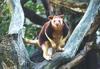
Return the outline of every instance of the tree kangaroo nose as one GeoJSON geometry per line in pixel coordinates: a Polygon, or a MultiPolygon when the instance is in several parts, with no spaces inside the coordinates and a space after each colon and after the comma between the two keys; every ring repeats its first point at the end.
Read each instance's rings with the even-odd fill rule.
{"type": "Polygon", "coordinates": [[[59,26],[59,23],[56,23],[56,26],[59,26]]]}

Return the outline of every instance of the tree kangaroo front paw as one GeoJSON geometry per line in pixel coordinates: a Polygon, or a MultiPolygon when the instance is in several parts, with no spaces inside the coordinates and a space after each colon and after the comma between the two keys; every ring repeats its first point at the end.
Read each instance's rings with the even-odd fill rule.
{"type": "Polygon", "coordinates": [[[51,60],[51,56],[47,55],[43,55],[43,57],[47,60],[51,60]]]}
{"type": "Polygon", "coordinates": [[[58,47],[58,51],[64,51],[64,48],[58,47]]]}
{"type": "Polygon", "coordinates": [[[47,60],[51,60],[51,55],[48,54],[48,46],[46,41],[45,44],[42,45],[43,55],[43,57],[47,60]]]}
{"type": "Polygon", "coordinates": [[[56,48],[56,45],[53,41],[52,43],[52,47],[55,48],[56,48]]]}

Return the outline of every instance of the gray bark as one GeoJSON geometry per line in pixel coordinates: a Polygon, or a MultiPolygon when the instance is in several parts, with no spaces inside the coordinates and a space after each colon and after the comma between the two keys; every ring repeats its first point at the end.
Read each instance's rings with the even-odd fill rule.
{"type": "Polygon", "coordinates": [[[42,64],[41,63],[41,68],[38,67],[37,69],[44,69],[50,69],[55,68],[60,65],[61,62],[66,62],[73,58],[75,55],[79,47],[81,42],[90,28],[92,24],[93,23],[95,18],[98,13],[100,6],[100,0],[91,0],[86,12],[85,13],[81,20],[77,26],[68,40],[65,46],[65,51],[53,58],[53,60],[49,62],[45,61],[44,60],[45,66],[45,68],[44,68],[44,64],[42,68],[42,64]]]}
{"type": "Polygon", "coordinates": [[[65,46],[65,51],[61,53],[58,53],[55,57],[55,54],[53,58],[51,61],[46,61],[46,60],[40,63],[36,64],[32,63],[29,58],[28,54],[23,42],[22,37],[22,33],[24,32],[22,32],[24,21],[24,15],[20,4],[20,0],[11,0],[13,4],[12,6],[14,7],[13,9],[11,23],[9,29],[9,35],[11,36],[6,36],[2,38],[5,38],[1,40],[0,43],[0,65],[1,69],[52,69],[58,67],[61,63],[62,62],[66,62],[71,60],[75,55],[80,45],[80,44],[88,31],[90,29],[91,25],[94,21],[95,18],[98,13],[98,12],[100,9],[100,0],[91,0],[87,10],[84,15],[83,17],[77,26],[68,40],[68,41],[65,46]]]}
{"type": "Polygon", "coordinates": [[[2,38],[4,39],[1,39],[0,48],[0,56],[1,60],[0,58],[1,63],[0,64],[1,68],[6,69],[32,69],[32,62],[30,61],[28,53],[23,42],[23,38],[22,40],[23,34],[23,30],[22,32],[23,28],[24,20],[24,15],[20,2],[20,0],[8,0],[7,4],[8,3],[11,4],[11,8],[9,9],[13,9],[11,11],[12,16],[9,28],[8,34],[9,35],[2,38]]]}

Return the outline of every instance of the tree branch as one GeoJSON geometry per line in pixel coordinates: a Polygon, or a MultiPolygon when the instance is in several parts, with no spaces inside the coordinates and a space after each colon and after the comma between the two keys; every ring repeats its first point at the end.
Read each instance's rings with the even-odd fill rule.
{"type": "Polygon", "coordinates": [[[34,12],[33,11],[28,9],[29,8],[23,7],[23,12],[24,10],[25,17],[29,18],[32,22],[36,24],[43,25],[48,19],[42,17],[38,15],[34,12]]]}
{"type": "Polygon", "coordinates": [[[43,25],[48,19],[42,17],[38,15],[33,11],[25,7],[24,8],[24,4],[28,1],[26,0],[21,0],[21,4],[24,12],[25,17],[29,18],[32,22],[36,24],[43,25]]]}
{"type": "Polygon", "coordinates": [[[85,55],[86,57],[87,52],[88,52],[92,49],[91,45],[92,47],[93,42],[88,42],[84,47],[84,49],[78,54],[77,55],[74,59],[65,65],[64,65],[60,68],[58,69],[70,69],[75,66],[78,65],[83,59],[85,55]]]}
{"type": "Polygon", "coordinates": [[[10,14],[12,15],[11,22],[9,28],[9,35],[8,35],[4,37],[3,38],[0,44],[0,50],[1,48],[0,52],[1,50],[0,57],[1,59],[0,59],[1,63],[0,61],[0,66],[4,67],[2,68],[5,69],[28,69],[32,68],[32,62],[30,61],[28,53],[25,47],[23,42],[22,35],[23,32],[22,32],[24,21],[24,15],[20,2],[20,0],[7,0],[10,2],[12,10],[10,11],[14,11],[10,14]]]}
{"type": "Polygon", "coordinates": [[[83,17],[77,26],[68,40],[65,46],[65,51],[53,58],[53,60],[48,62],[46,61],[44,61],[45,65],[42,65],[41,63],[41,68],[38,67],[38,69],[42,69],[45,68],[43,69],[49,68],[47,69],[57,68],[54,66],[58,66],[61,62],[66,62],[73,58],[75,55],[79,47],[81,42],[90,28],[92,23],[93,23],[95,18],[98,13],[98,10],[100,6],[100,4],[99,0],[91,0],[87,10],[83,17]]]}
{"type": "Polygon", "coordinates": [[[91,29],[88,31],[87,36],[84,39],[86,38],[88,40],[88,42],[86,40],[83,41],[85,42],[85,45],[83,50],[81,50],[81,52],[79,54],[76,55],[76,57],[73,60],[68,63],[60,67],[59,69],[71,69],[73,67],[79,64],[79,63],[81,63],[81,61],[83,61],[85,55],[86,56],[86,54],[91,50],[94,49],[94,46],[93,45],[94,45],[93,43],[96,41],[95,41],[93,36],[96,32],[98,29],[100,25],[99,21],[100,22],[100,13],[96,16],[96,18],[95,18],[95,22],[92,24],[91,29]],[[88,37],[88,36],[90,36],[88,37]],[[91,38],[92,37],[92,38],[91,38]],[[88,39],[87,38],[88,38],[88,39]]]}

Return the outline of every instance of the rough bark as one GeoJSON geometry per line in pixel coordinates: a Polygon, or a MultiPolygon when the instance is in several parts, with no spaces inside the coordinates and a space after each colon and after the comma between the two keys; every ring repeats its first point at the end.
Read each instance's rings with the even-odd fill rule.
{"type": "MultiPolygon", "coordinates": [[[[81,20],[77,26],[68,40],[68,41],[65,46],[65,51],[61,53],[56,54],[56,56],[54,55],[53,59],[50,61],[48,61],[44,60],[43,62],[39,63],[36,64],[31,62],[29,58],[28,54],[23,43],[22,36],[22,32],[21,28],[22,30],[24,20],[23,15],[22,15],[14,10],[18,15],[14,14],[16,13],[11,13],[15,15],[17,15],[12,17],[15,18],[12,23],[14,24],[9,27],[11,27],[9,32],[10,36],[4,37],[4,39],[1,39],[0,44],[0,67],[3,69],[50,69],[57,68],[61,63],[65,63],[71,60],[72,60],[72,59],[75,55],[80,45],[80,44],[88,31],[89,31],[90,28],[95,19],[95,18],[98,13],[99,8],[100,10],[100,1],[98,0],[91,0],[91,1],[86,12],[81,20]],[[19,14],[21,17],[16,20],[16,16],[17,18],[19,14]],[[17,27],[16,29],[13,25],[16,25],[17,27]],[[17,26],[17,24],[19,24],[22,26],[17,26]],[[12,30],[15,28],[15,31],[12,30]]],[[[14,4],[13,6],[15,7],[19,5],[15,5],[18,4],[20,5],[20,0],[12,0],[14,4]]],[[[15,10],[19,11],[17,10],[21,8],[22,7],[20,7],[15,10]]],[[[24,11],[20,12],[23,13],[23,12],[24,11]]],[[[13,9],[15,9],[14,7],[13,9]]]]}
{"type": "Polygon", "coordinates": [[[0,62],[1,60],[0,64],[1,68],[6,69],[32,69],[32,62],[30,61],[28,53],[24,45],[22,37],[23,35],[22,28],[23,30],[24,18],[24,14],[22,8],[20,4],[20,0],[8,0],[9,3],[12,4],[11,7],[12,8],[11,12],[12,16],[9,28],[8,34],[9,34],[8,36],[4,36],[2,40],[1,38],[0,47],[0,59],[1,57],[0,62]]]}
{"type": "Polygon", "coordinates": [[[24,12],[25,17],[29,19],[34,23],[40,25],[42,25],[49,19],[45,18],[44,18],[40,16],[33,11],[25,7],[24,8],[24,4],[28,1],[26,0],[21,0],[21,4],[24,12]]]}
{"type": "MultiPolygon", "coordinates": [[[[82,60],[83,62],[85,58],[83,57],[85,57],[89,54],[87,53],[91,53],[91,50],[97,50],[94,48],[99,46],[96,46],[95,43],[95,39],[96,35],[95,37],[96,32],[100,26],[100,22],[99,24],[100,20],[100,13],[98,13],[98,14],[95,19],[95,20],[90,29],[87,33],[87,34],[82,42],[83,44],[84,42],[84,46],[85,45],[83,50],[80,51],[80,53],[78,53],[74,59],[66,64],[66,65],[61,66],[60,69],[70,69],[75,66],[82,62],[82,60]]],[[[94,63],[96,62],[91,63],[93,64],[93,65],[89,67],[92,67],[92,69],[96,69],[98,67],[93,68],[94,65],[95,65],[94,63]]],[[[90,59],[92,58],[91,56],[90,59]]],[[[97,67],[97,62],[96,64],[97,67]]],[[[100,48],[98,48],[98,49],[99,49],[100,48]]],[[[93,53],[92,52],[92,54],[93,54],[93,53]]],[[[88,56],[88,58],[89,58],[89,57],[88,56]]],[[[96,59],[97,61],[97,58],[96,59]]],[[[95,59],[94,58],[94,60],[95,60],[95,59]]],[[[87,59],[87,61],[88,61],[88,60],[87,59]]],[[[91,62],[92,62],[92,61],[91,60],[91,62]]]]}
{"type": "Polygon", "coordinates": [[[99,8],[100,4],[100,1],[98,0],[93,1],[95,0],[91,0],[91,1],[86,12],[81,20],[73,32],[65,46],[65,51],[62,53],[53,58],[53,60],[49,62],[45,61],[44,62],[43,66],[42,63],[40,67],[37,67],[37,69],[42,69],[45,68],[43,69],[49,68],[47,69],[52,68],[56,68],[56,66],[60,66],[58,65],[62,62],[70,61],[69,60],[74,57],[79,47],[81,42],[86,34],[90,28],[92,23],[93,23],[95,18],[98,13],[99,8]]]}

